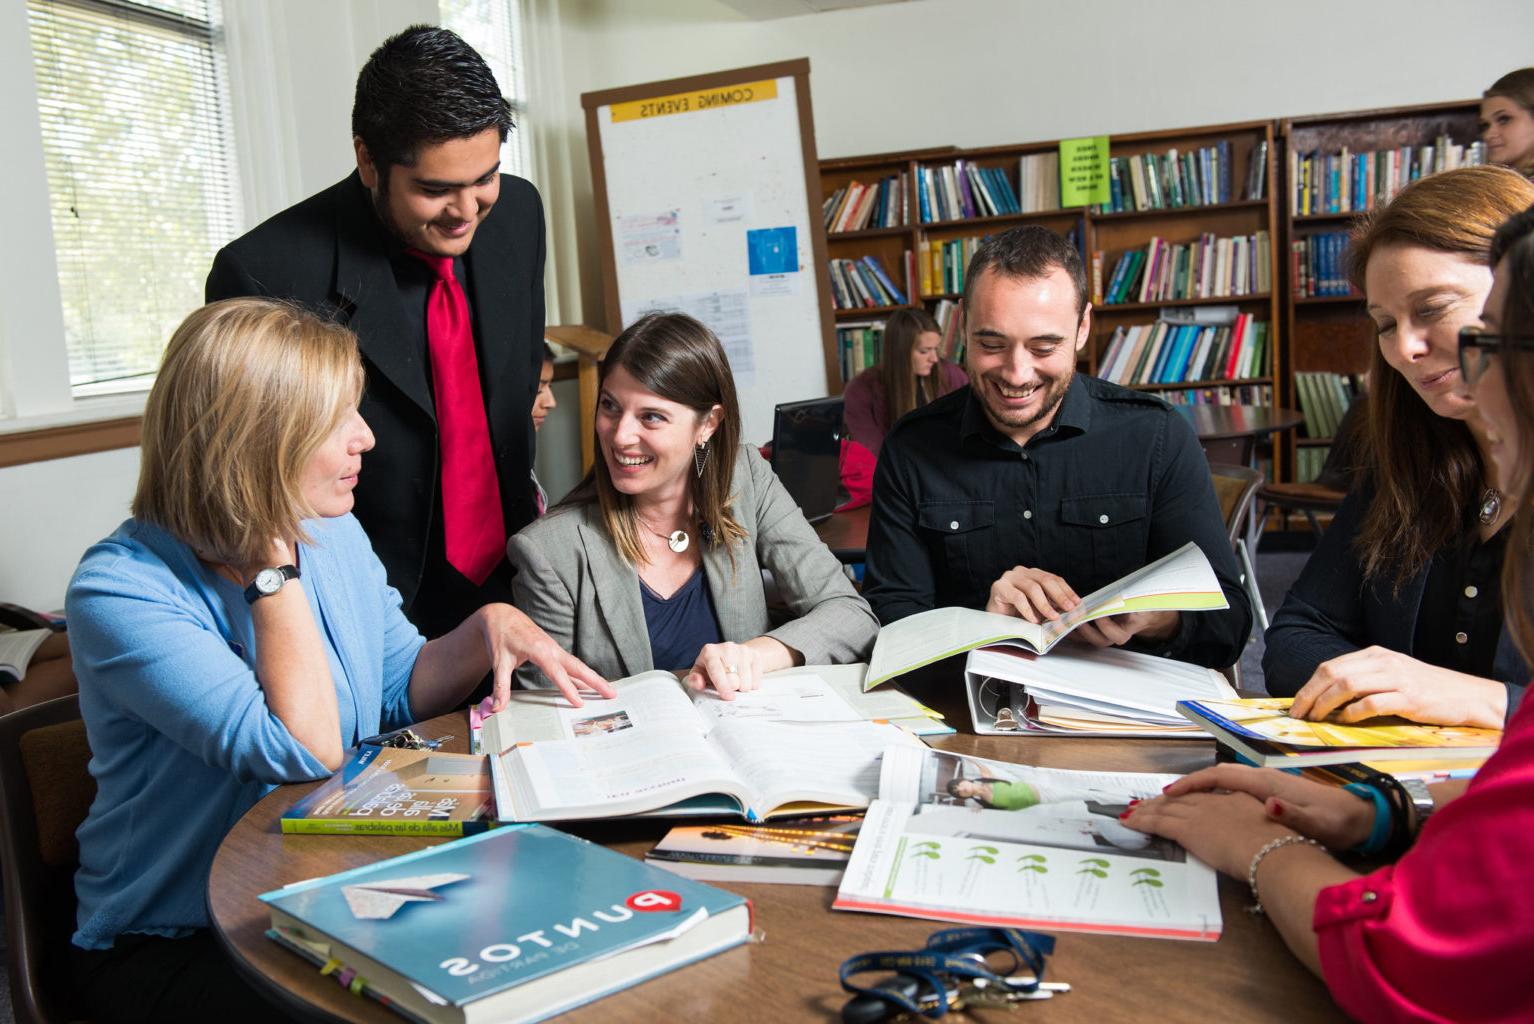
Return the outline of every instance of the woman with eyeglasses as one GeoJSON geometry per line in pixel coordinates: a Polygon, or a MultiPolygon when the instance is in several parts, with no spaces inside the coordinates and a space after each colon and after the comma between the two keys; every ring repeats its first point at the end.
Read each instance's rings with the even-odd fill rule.
{"type": "MultiPolygon", "coordinates": [[[[1501,746],[1472,779],[1403,786],[1383,776],[1377,787],[1340,789],[1274,770],[1225,765],[1189,775],[1168,787],[1164,796],[1136,805],[1123,816],[1130,827],[1175,840],[1200,859],[1250,885],[1254,902],[1263,908],[1296,956],[1322,976],[1342,1010],[1362,1021],[1534,1021],[1534,988],[1527,980],[1530,950],[1534,950],[1534,888],[1528,884],[1528,864],[1534,861],[1534,707],[1524,705],[1509,720],[1501,746]],[[1385,855],[1395,862],[1363,876],[1333,858],[1327,850],[1385,855]]],[[[1470,391],[1491,442],[1486,449],[1510,501],[1517,506],[1501,581],[1511,638],[1526,659],[1534,660],[1534,480],[1529,453],[1534,452],[1534,213],[1534,208],[1511,219],[1496,233],[1489,257],[1497,272],[1480,317],[1485,331],[1466,330],[1460,337],[1457,390],[1470,391]]]]}
{"type": "Polygon", "coordinates": [[[1263,665],[1269,693],[1295,697],[1291,715],[1351,722],[1384,714],[1426,723],[1500,728],[1529,680],[1529,669],[1503,626],[1498,585],[1515,498],[1492,455],[1495,442],[1474,402],[1461,392],[1456,352],[1460,328],[1475,324],[1492,283],[1489,251],[1497,225],[1534,202],[1534,183],[1503,167],[1473,167],[1444,172],[1414,183],[1356,227],[1349,252],[1351,278],[1364,293],[1377,338],[1371,358],[1371,391],[1363,440],[1364,471],[1277,613],[1267,634],[1263,665]]]}

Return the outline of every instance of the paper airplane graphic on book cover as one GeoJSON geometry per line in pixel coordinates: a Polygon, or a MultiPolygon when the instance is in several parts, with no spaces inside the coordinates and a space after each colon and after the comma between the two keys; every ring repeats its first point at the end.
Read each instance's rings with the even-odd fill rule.
{"type": "Polygon", "coordinates": [[[379,881],[358,885],[343,886],[343,894],[354,916],[359,919],[381,920],[390,918],[407,902],[441,901],[444,895],[431,891],[441,886],[468,879],[469,874],[443,873],[379,881]]]}

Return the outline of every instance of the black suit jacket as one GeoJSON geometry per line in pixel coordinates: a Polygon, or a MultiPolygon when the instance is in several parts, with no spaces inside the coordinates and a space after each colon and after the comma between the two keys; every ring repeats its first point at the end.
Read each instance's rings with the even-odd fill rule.
{"type": "MultiPolygon", "coordinates": [[[[425,337],[409,332],[381,228],[367,192],[355,174],[271,218],[218,252],[206,283],[207,302],[238,296],[268,296],[289,299],[347,324],[357,334],[368,380],[361,410],[377,439],[357,484],[355,510],[413,621],[457,622],[481,602],[456,593],[457,609],[437,607],[442,595],[421,592],[429,554],[441,557],[438,440],[425,337]]],[[[508,535],[536,517],[530,476],[534,441],[530,413],[543,356],[545,231],[540,197],[529,181],[502,174],[498,200],[478,228],[465,260],[487,416],[508,535]]],[[[503,596],[509,579],[504,562],[487,584],[484,600],[503,596]]]]}

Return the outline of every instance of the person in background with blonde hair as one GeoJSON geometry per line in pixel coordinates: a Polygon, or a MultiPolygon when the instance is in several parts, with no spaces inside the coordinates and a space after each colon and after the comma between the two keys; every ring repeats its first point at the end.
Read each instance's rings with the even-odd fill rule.
{"type": "Polygon", "coordinates": [[[936,320],[924,310],[900,310],[888,317],[882,337],[880,361],[848,382],[844,391],[844,419],[850,439],[865,447],[877,457],[889,428],[905,414],[968,383],[963,369],[940,356],[941,332],[936,320]]]}
{"type": "MultiPolygon", "coordinates": [[[[509,541],[517,605],[556,640],[606,676],[631,675],[654,669],[682,670],[692,688],[712,687],[725,699],[755,688],[762,674],[796,665],[850,663],[866,658],[878,629],[874,616],[775,475],[752,446],[740,444],[740,414],[728,360],[718,339],[700,322],[682,314],[652,313],[620,333],[602,362],[594,430],[598,458],[587,477],[571,495],[509,541]],[[771,570],[791,618],[775,626],[769,618],[761,569],[771,570]]],[[[528,665],[518,675],[525,686],[547,686],[543,673],[528,665]]]]}
{"type": "Polygon", "coordinates": [[[144,413],[140,477],[129,520],[85,553],[66,594],[71,645],[97,793],[78,835],[77,928],[73,936],[76,990],[91,1020],[202,1021],[268,1020],[276,1011],[250,992],[209,932],[205,892],[213,856],[228,829],[276,784],[321,779],[341,767],[344,750],[367,736],[450,710],[491,672],[496,706],[504,706],[514,668],[532,658],[578,706],[577,686],[611,695],[610,687],[508,604],[485,605],[447,635],[427,643],[401,613],[401,600],[351,510],[364,455],[375,441],[358,411],[364,374],[353,333],[283,302],[235,298],[195,310],[172,336],[144,413]]]}
{"type": "MultiPolygon", "coordinates": [[[[1534,860],[1534,709],[1527,701],[1511,717],[1500,747],[1472,779],[1413,785],[1381,780],[1379,789],[1345,790],[1274,770],[1225,765],[1195,773],[1168,786],[1164,796],[1134,805],[1124,814],[1127,826],[1174,840],[1218,870],[1246,883],[1296,957],[1322,977],[1342,1010],[1359,1021],[1534,1021],[1534,992],[1526,973],[1534,943],[1534,888],[1528,884],[1528,864],[1534,860]],[[1363,876],[1327,853],[1328,848],[1395,860],[1363,876]],[[1404,799],[1384,799],[1385,791],[1397,791],[1404,799]]],[[[1473,324],[1461,329],[1457,345],[1458,390],[1469,392],[1495,441],[1487,451],[1518,510],[1501,579],[1511,635],[1526,661],[1534,661],[1534,373],[1534,208],[1501,225],[1489,250],[1496,277],[1473,324]]]]}
{"type": "Polygon", "coordinates": [[[1529,177],[1534,177],[1534,67],[1518,69],[1503,76],[1484,92],[1480,110],[1480,133],[1487,147],[1487,159],[1492,163],[1510,167],[1529,177]]]}
{"type": "Polygon", "coordinates": [[[1372,349],[1362,481],[1348,497],[1271,623],[1263,663],[1267,690],[1277,696],[1295,696],[1292,715],[1349,722],[1379,715],[1397,715],[1424,723],[1500,728],[1529,681],[1529,669],[1503,625],[1497,586],[1516,498],[1491,455],[1492,439],[1473,402],[1461,393],[1456,352],[1458,331],[1475,322],[1492,282],[1489,253],[1496,228],[1512,214],[1534,203],[1534,184],[1504,167],[1470,167],[1438,173],[1410,185],[1355,229],[1349,252],[1352,279],[1363,292],[1378,340],[1372,349]]]}

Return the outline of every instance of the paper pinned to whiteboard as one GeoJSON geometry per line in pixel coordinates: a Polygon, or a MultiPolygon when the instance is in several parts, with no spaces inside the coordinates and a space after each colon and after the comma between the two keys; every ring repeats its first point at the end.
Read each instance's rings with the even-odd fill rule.
{"type": "Polygon", "coordinates": [[[656,297],[632,304],[625,302],[622,309],[624,324],[632,324],[638,317],[651,312],[682,312],[697,319],[710,329],[719,340],[729,361],[732,373],[738,386],[749,385],[755,380],[755,356],[750,327],[750,312],[748,295],[745,290],[725,290],[656,297]]]}
{"type": "Polygon", "coordinates": [[[706,205],[706,216],[710,223],[719,224],[748,222],[752,219],[754,203],[751,193],[738,193],[709,199],[706,205]]]}
{"type": "Polygon", "coordinates": [[[617,218],[617,246],[627,264],[642,264],[675,261],[681,257],[681,225],[680,210],[670,210],[655,214],[625,215],[617,218]]]}

